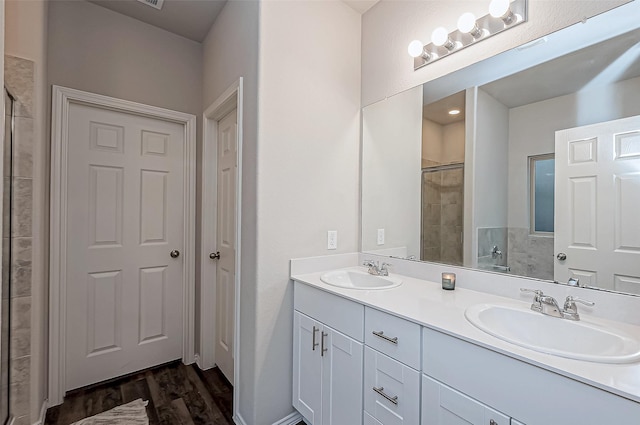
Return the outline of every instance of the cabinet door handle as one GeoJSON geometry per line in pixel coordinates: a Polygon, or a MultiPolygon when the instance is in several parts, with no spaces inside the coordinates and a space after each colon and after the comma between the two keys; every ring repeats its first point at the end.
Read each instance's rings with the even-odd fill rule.
{"type": "Polygon", "coordinates": [[[320,329],[315,326],[313,326],[312,337],[312,351],[315,351],[315,348],[320,344],[316,342],[316,334],[318,331],[320,329]]]}
{"type": "Polygon", "coordinates": [[[497,421],[496,423],[492,418],[490,421],[490,424],[488,425],[498,425],[497,421]]]}
{"type": "Polygon", "coordinates": [[[394,396],[392,397],[388,395],[384,392],[384,387],[380,387],[378,388],[374,386],[372,389],[377,393],[395,405],[398,405],[398,396],[394,396]]]}
{"type": "Polygon", "coordinates": [[[378,337],[395,345],[399,344],[398,343],[398,337],[394,337],[392,338],[385,335],[383,331],[372,331],[372,334],[378,337]]]}
{"type": "Polygon", "coordinates": [[[324,353],[329,350],[326,348],[325,347],[325,338],[328,334],[329,333],[321,332],[321,356],[324,356],[324,353]]]}

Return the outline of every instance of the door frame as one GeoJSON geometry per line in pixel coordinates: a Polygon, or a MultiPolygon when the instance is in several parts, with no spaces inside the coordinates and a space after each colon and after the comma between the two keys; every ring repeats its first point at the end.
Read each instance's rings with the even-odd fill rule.
{"type": "Polygon", "coordinates": [[[209,324],[215,323],[216,313],[216,273],[208,257],[209,253],[216,250],[217,212],[217,172],[218,122],[234,109],[236,109],[237,127],[237,159],[236,182],[235,225],[236,252],[235,259],[235,305],[233,354],[234,358],[234,398],[233,409],[235,418],[238,403],[240,379],[237,359],[239,359],[241,262],[240,256],[241,248],[241,216],[242,190],[242,151],[243,129],[243,79],[241,76],[219,96],[203,113],[202,173],[201,231],[200,304],[200,350],[197,363],[201,369],[209,369],[215,365],[216,327],[209,324]]]}
{"type": "Polygon", "coordinates": [[[196,117],[193,115],[115,98],[54,85],[52,89],[50,213],[49,317],[48,406],[54,406],[62,403],[65,394],[66,358],[66,319],[67,203],[67,152],[69,148],[69,109],[71,104],[82,104],[177,123],[184,126],[184,225],[183,306],[183,327],[182,360],[186,365],[194,362],[195,326],[195,221],[195,173],[196,117]]]}

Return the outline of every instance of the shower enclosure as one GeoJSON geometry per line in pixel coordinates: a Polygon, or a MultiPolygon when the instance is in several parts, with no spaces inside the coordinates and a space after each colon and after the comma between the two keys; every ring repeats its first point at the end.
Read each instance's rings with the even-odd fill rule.
{"type": "Polygon", "coordinates": [[[9,398],[10,394],[9,359],[10,354],[9,345],[11,290],[12,266],[12,242],[11,238],[12,210],[12,180],[13,134],[14,98],[5,90],[4,96],[5,108],[5,127],[3,147],[3,183],[4,187],[3,196],[2,259],[2,273],[0,319],[0,424],[6,424],[10,422],[9,398]]]}
{"type": "Polygon", "coordinates": [[[430,261],[455,265],[463,265],[463,221],[464,163],[451,164],[422,168],[422,220],[421,243],[421,260],[430,261]]]}

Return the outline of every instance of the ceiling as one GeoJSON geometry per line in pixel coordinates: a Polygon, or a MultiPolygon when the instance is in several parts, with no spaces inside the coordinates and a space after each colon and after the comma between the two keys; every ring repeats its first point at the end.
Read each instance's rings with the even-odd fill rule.
{"type": "Polygon", "coordinates": [[[640,76],[640,30],[635,30],[603,42],[547,62],[482,86],[483,90],[506,106],[512,108],[581,91],[585,89],[605,85],[635,77],[640,76]]]}
{"type": "Polygon", "coordinates": [[[423,116],[424,118],[442,125],[445,125],[460,121],[464,121],[465,117],[465,91],[460,92],[452,95],[433,103],[423,106],[423,116]],[[461,111],[458,115],[450,115],[448,112],[453,109],[457,109],[461,111]]]}
{"type": "MultiPolygon", "coordinates": [[[[198,42],[202,42],[224,6],[227,0],[165,0],[162,9],[158,10],[136,0],[86,0],[90,2],[165,30],[198,42]]],[[[364,13],[381,0],[341,0],[360,14],[364,13]]]]}
{"type": "Polygon", "coordinates": [[[227,0],[165,0],[162,9],[158,10],[136,0],[86,0],[114,11],[187,38],[197,42],[202,42],[227,0]]]}

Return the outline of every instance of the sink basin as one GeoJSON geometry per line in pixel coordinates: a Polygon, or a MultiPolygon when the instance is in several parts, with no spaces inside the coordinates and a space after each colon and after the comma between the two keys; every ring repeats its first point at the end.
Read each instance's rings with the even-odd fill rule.
{"type": "Polygon", "coordinates": [[[396,287],[402,284],[402,280],[393,276],[375,276],[360,268],[349,268],[336,270],[325,273],[320,276],[321,281],[334,286],[351,289],[373,290],[378,289],[387,289],[396,287]]]}
{"type": "Polygon", "coordinates": [[[505,341],[533,350],[562,357],[602,363],[632,363],[640,360],[640,335],[631,335],[623,331],[589,321],[574,321],[546,316],[523,307],[493,304],[477,304],[466,309],[465,316],[468,321],[483,331],[505,341]]]}

